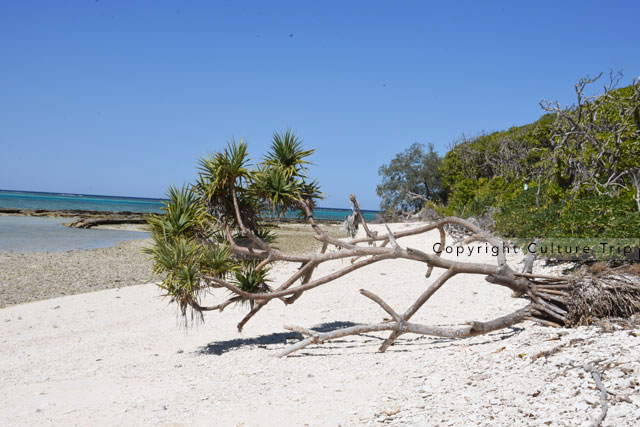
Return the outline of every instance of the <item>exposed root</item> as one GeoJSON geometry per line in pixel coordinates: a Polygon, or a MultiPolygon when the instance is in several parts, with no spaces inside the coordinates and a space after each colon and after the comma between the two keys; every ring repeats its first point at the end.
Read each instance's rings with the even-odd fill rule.
{"type": "Polygon", "coordinates": [[[628,274],[618,274],[616,275],[607,275],[599,277],[587,276],[580,279],[569,289],[569,295],[567,307],[568,311],[566,326],[588,325],[595,319],[612,318],[627,318],[636,313],[640,313],[640,277],[628,274]]]}

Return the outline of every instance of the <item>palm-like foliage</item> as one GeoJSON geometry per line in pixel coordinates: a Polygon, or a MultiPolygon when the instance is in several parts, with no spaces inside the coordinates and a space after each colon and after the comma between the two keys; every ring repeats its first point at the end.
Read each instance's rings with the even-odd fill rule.
{"type": "Polygon", "coordinates": [[[320,190],[320,186],[316,179],[310,182],[303,181],[300,189],[300,193],[302,197],[302,199],[312,211],[316,208],[316,199],[323,199],[324,197],[323,193],[320,190]]]}
{"type": "MultiPolygon", "coordinates": [[[[270,292],[266,269],[257,270],[256,254],[250,251],[257,245],[255,236],[270,245],[276,238],[271,229],[258,225],[258,213],[270,209],[282,215],[303,201],[313,208],[314,199],[322,197],[317,182],[306,183],[306,159],[314,150],[303,150],[300,140],[290,131],[283,133],[275,133],[271,150],[262,163],[250,171],[247,146],[242,140],[229,142],[226,148],[200,160],[198,177],[194,186],[171,187],[167,195],[169,199],[162,215],[154,215],[148,220],[155,245],[145,250],[155,262],[154,272],[164,277],[159,286],[178,306],[184,317],[190,309],[192,320],[201,318],[200,300],[211,284],[203,279],[204,275],[222,278],[231,274],[237,287],[249,293],[270,292]],[[235,196],[242,225],[254,233],[247,236],[240,223],[234,202],[235,196]]],[[[235,297],[227,302],[246,302],[243,298],[235,297]]]]}
{"type": "Polygon", "coordinates": [[[305,158],[313,154],[315,150],[307,150],[303,149],[301,140],[290,129],[283,133],[274,132],[270,150],[265,157],[264,163],[269,166],[279,169],[286,178],[293,178],[306,176],[306,165],[311,164],[305,158]]]}
{"type": "Polygon", "coordinates": [[[201,187],[204,196],[212,196],[218,192],[226,190],[231,186],[235,185],[237,179],[248,178],[250,172],[247,168],[249,161],[247,150],[247,144],[240,139],[238,142],[232,139],[224,150],[204,158],[199,161],[200,179],[198,183],[201,187]]]}
{"type": "Polygon", "coordinates": [[[152,234],[155,238],[163,240],[174,238],[181,236],[192,237],[199,233],[204,232],[208,225],[213,219],[199,201],[199,197],[192,187],[183,186],[179,188],[171,186],[167,194],[169,200],[165,206],[163,215],[152,215],[148,220],[152,234]]]}
{"type": "Polygon", "coordinates": [[[207,248],[207,256],[202,259],[201,267],[203,272],[209,274],[219,277],[223,277],[230,273],[235,272],[240,267],[234,258],[230,248],[227,244],[223,244],[207,248]]]}
{"type": "Polygon", "coordinates": [[[287,176],[278,168],[266,166],[260,169],[254,174],[252,190],[257,197],[267,202],[270,209],[275,213],[282,215],[285,213],[301,199],[301,181],[287,176]]]}
{"type": "Polygon", "coordinates": [[[262,226],[257,228],[256,235],[258,237],[265,242],[271,245],[276,242],[277,238],[276,234],[273,231],[270,227],[266,226],[262,226]]]}
{"type": "Polygon", "coordinates": [[[164,279],[158,286],[165,291],[165,295],[170,297],[172,302],[176,302],[183,316],[186,316],[187,310],[191,308],[192,320],[197,313],[198,319],[202,316],[199,311],[199,303],[201,295],[206,289],[201,280],[201,274],[210,274],[220,277],[238,269],[231,257],[231,252],[227,246],[221,246],[213,249],[206,247],[195,240],[182,236],[176,238],[164,239],[156,239],[153,247],[143,249],[146,253],[150,255],[154,262],[154,273],[163,275],[164,279]]]}
{"type": "MultiPolygon", "coordinates": [[[[235,285],[243,291],[249,293],[266,293],[272,291],[271,287],[267,283],[268,269],[258,270],[257,271],[255,263],[249,262],[242,271],[235,272],[235,285]]],[[[246,300],[239,297],[235,301],[242,303],[246,302],[246,300]]],[[[254,305],[254,301],[249,299],[249,306],[253,309],[254,305]]]]}
{"type": "Polygon", "coordinates": [[[200,160],[199,165],[200,172],[195,187],[203,200],[210,214],[221,220],[235,225],[236,215],[231,192],[235,191],[242,217],[246,226],[253,230],[257,225],[256,215],[259,210],[257,200],[247,193],[245,186],[251,175],[248,169],[249,160],[247,150],[247,144],[242,141],[231,140],[223,151],[208,156],[200,160]]]}
{"type": "Polygon", "coordinates": [[[268,202],[269,207],[275,214],[282,215],[292,209],[297,208],[300,202],[304,202],[313,209],[315,205],[314,198],[322,198],[317,181],[307,183],[306,178],[307,165],[311,163],[305,159],[312,154],[315,150],[305,150],[302,146],[302,142],[290,129],[283,133],[275,132],[273,136],[272,144],[263,162],[254,175],[254,188],[258,197],[268,202]]]}

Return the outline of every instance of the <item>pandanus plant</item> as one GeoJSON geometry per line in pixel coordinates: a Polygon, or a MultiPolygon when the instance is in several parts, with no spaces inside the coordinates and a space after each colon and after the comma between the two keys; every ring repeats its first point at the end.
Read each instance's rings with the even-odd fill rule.
{"type": "MultiPolygon", "coordinates": [[[[246,142],[231,140],[222,151],[205,156],[200,160],[198,177],[195,184],[169,188],[163,214],[150,216],[149,223],[154,245],[145,251],[154,259],[155,270],[163,279],[159,285],[172,302],[176,302],[185,320],[201,320],[203,311],[208,308],[201,306],[202,297],[215,286],[202,277],[231,278],[230,282],[244,293],[264,293],[272,290],[268,285],[268,265],[259,262],[264,259],[256,251],[263,253],[274,241],[274,236],[269,228],[260,224],[259,214],[269,212],[281,216],[303,205],[309,210],[301,209],[306,215],[313,211],[315,200],[322,198],[318,183],[307,176],[308,158],[315,151],[303,149],[301,140],[291,130],[281,133],[275,132],[270,150],[259,163],[251,165],[246,142]]],[[[254,300],[236,295],[224,302],[223,308],[232,303],[246,303],[254,309],[254,300]]]]}

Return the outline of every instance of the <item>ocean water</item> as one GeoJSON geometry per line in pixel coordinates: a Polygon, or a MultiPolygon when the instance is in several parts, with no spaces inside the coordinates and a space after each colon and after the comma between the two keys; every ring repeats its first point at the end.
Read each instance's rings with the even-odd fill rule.
{"type": "MultiPolygon", "coordinates": [[[[108,247],[123,241],[148,237],[148,233],[116,230],[84,229],[72,229],[61,224],[73,221],[71,218],[25,217],[8,215],[0,217],[0,251],[30,252],[35,251],[65,251],[79,249],[88,249],[108,247]]],[[[161,213],[164,206],[163,201],[158,199],[45,193],[0,191],[0,208],[23,209],[114,211],[124,211],[148,213],[161,213]]],[[[351,213],[350,209],[315,208],[314,216],[319,219],[334,220],[342,220],[351,213]]],[[[370,221],[376,218],[377,211],[363,211],[366,220],[370,221]]],[[[296,217],[298,212],[290,212],[287,217],[296,217]]]]}
{"type": "Polygon", "coordinates": [[[0,216],[0,251],[24,252],[45,251],[64,251],[80,249],[89,249],[109,247],[123,241],[148,237],[148,233],[122,230],[78,229],[66,227],[62,223],[71,222],[73,218],[28,217],[6,215],[8,216],[0,216]]]}
{"type": "Polygon", "coordinates": [[[164,205],[160,199],[153,199],[104,196],[48,193],[0,191],[0,208],[29,209],[62,210],[110,211],[125,211],[145,213],[159,213],[164,205]]]}
{"type": "MultiPolygon", "coordinates": [[[[72,210],[107,211],[126,211],[144,213],[161,213],[164,205],[161,199],[123,197],[89,195],[71,194],[25,192],[4,191],[0,190],[0,208],[21,209],[72,210]]],[[[326,220],[343,220],[351,213],[351,209],[341,209],[317,207],[314,213],[314,218],[326,220]]],[[[376,218],[377,211],[362,210],[363,215],[368,222],[376,218]]],[[[298,212],[290,212],[287,217],[296,217],[298,212]]]]}

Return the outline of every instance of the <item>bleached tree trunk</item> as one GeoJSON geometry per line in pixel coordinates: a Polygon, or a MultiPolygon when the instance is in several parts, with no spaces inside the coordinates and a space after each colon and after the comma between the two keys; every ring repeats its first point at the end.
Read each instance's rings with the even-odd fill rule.
{"type": "Polygon", "coordinates": [[[254,249],[236,245],[228,231],[229,245],[240,255],[262,258],[258,269],[277,261],[303,263],[301,267],[273,291],[254,293],[244,291],[220,277],[205,276],[201,279],[210,287],[225,288],[234,294],[233,298],[215,306],[208,307],[196,306],[199,311],[223,310],[230,302],[240,299],[255,302],[254,306],[238,325],[239,330],[270,301],[277,299],[289,304],[294,302],[305,292],[333,281],[367,266],[385,260],[408,259],[426,267],[426,278],[430,277],[434,267],[445,270],[401,315],[376,295],[366,290],[361,290],[362,294],[376,303],[394,319],[370,325],[361,325],[322,334],[300,327],[289,327],[308,336],[303,341],[284,351],[282,356],[315,343],[320,343],[343,336],[375,331],[391,331],[390,335],[380,348],[383,352],[405,333],[423,334],[453,338],[462,338],[486,333],[529,320],[545,325],[558,327],[584,323],[593,315],[627,315],[640,311],[640,280],[622,276],[599,279],[564,276],[560,277],[531,274],[528,264],[522,273],[516,273],[507,265],[502,241],[471,222],[458,218],[450,217],[405,231],[391,232],[387,226],[387,235],[379,236],[368,228],[353,196],[354,211],[366,230],[366,236],[347,241],[333,238],[326,234],[315,221],[309,207],[303,201],[300,206],[305,212],[310,225],[316,233],[314,237],[323,243],[323,250],[316,254],[290,254],[281,252],[263,241],[243,225],[234,193],[237,221],[242,232],[256,244],[254,249]],[[526,295],[530,302],[526,307],[487,322],[470,321],[464,328],[445,328],[411,323],[410,320],[447,281],[458,274],[480,275],[489,283],[509,288],[518,296],[526,295]],[[499,248],[496,265],[455,261],[400,245],[400,240],[404,237],[423,234],[432,230],[439,230],[441,246],[446,246],[446,226],[465,227],[470,234],[463,243],[484,242],[499,248]],[[314,279],[312,274],[321,263],[342,259],[351,259],[350,263],[338,270],[314,279]],[[336,246],[339,251],[327,252],[327,246],[336,246]],[[583,292],[583,286],[588,286],[589,292],[583,292]]]}

